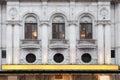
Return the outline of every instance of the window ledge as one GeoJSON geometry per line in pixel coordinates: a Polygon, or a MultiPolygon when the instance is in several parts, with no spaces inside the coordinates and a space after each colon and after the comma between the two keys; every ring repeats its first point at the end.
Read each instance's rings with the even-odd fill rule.
{"type": "Polygon", "coordinates": [[[96,44],[96,40],[94,39],[81,39],[76,42],[78,42],[77,47],[78,48],[84,49],[85,48],[89,48],[93,49],[97,47],[96,44]]]}
{"type": "Polygon", "coordinates": [[[67,44],[68,42],[68,40],[62,39],[52,39],[54,40],[50,40],[49,43],[51,44],[55,44],[55,43],[59,44],[59,43],[63,44],[67,44]]]}
{"type": "Polygon", "coordinates": [[[79,41],[78,39],[78,44],[95,44],[96,40],[94,39],[80,39],[79,41]]]}
{"type": "Polygon", "coordinates": [[[40,48],[41,40],[34,40],[30,39],[32,40],[26,39],[28,40],[24,39],[26,40],[21,40],[21,48],[40,48]]]}
{"type": "Polygon", "coordinates": [[[49,45],[50,43],[49,48],[55,48],[53,49],[57,48],[58,49],[59,48],[60,49],[64,48],[62,49],[67,48],[68,48],[68,40],[50,40],[49,43],[49,45]]]}

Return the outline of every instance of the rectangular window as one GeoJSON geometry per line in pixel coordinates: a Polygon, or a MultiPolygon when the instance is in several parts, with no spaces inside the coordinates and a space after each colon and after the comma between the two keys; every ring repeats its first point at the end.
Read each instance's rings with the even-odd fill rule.
{"type": "Polygon", "coordinates": [[[92,39],[92,23],[80,23],[80,38],[83,39],[92,39]]]}
{"type": "Polygon", "coordinates": [[[37,39],[37,23],[25,23],[25,39],[37,39]]]}
{"type": "Polygon", "coordinates": [[[2,58],[6,58],[6,50],[2,50],[2,58]]]}
{"type": "Polygon", "coordinates": [[[52,35],[53,39],[65,39],[65,24],[63,23],[53,23],[52,26],[52,35]]]}
{"type": "Polygon", "coordinates": [[[111,50],[111,58],[115,58],[115,50],[111,50]]]}

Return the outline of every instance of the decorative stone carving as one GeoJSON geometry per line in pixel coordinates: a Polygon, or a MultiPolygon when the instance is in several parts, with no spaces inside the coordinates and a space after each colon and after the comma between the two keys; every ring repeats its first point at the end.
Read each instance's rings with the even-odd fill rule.
{"type": "Polygon", "coordinates": [[[97,53],[96,49],[92,49],[88,48],[90,49],[77,49],[76,60],[77,64],[98,64],[98,60],[97,53]],[[91,61],[88,63],[83,62],[81,58],[84,53],[89,53],[91,56],[91,61]]]}
{"type": "Polygon", "coordinates": [[[41,64],[42,62],[42,53],[41,49],[21,49],[20,54],[20,64],[41,64]],[[28,63],[26,60],[26,55],[30,54],[28,53],[33,53],[36,57],[36,58],[35,62],[31,63],[28,63]]]}
{"type": "Polygon", "coordinates": [[[92,23],[92,18],[88,16],[83,16],[80,21],[82,23],[92,23]]]}
{"type": "Polygon", "coordinates": [[[12,19],[15,19],[17,15],[17,12],[18,14],[16,7],[15,9],[14,7],[10,9],[9,12],[10,15],[12,19]]]}
{"type": "Polygon", "coordinates": [[[58,48],[60,48],[58,49],[63,48],[68,48],[68,41],[66,40],[50,40],[49,44],[50,42],[49,47],[50,48],[55,48],[53,49],[58,48]]]}
{"type": "Polygon", "coordinates": [[[69,50],[67,49],[49,49],[48,58],[48,64],[69,64],[70,63],[70,59],[69,50]],[[59,63],[56,63],[53,58],[56,53],[61,53],[64,57],[64,58],[63,62],[59,63]]]}
{"type": "Polygon", "coordinates": [[[109,12],[107,8],[104,7],[100,9],[100,14],[104,20],[105,19],[106,19],[109,12]]]}
{"type": "Polygon", "coordinates": [[[28,16],[27,18],[26,16],[25,23],[37,23],[37,19],[33,16],[28,16]]]}
{"type": "Polygon", "coordinates": [[[57,16],[53,19],[53,23],[64,23],[65,21],[63,17],[61,16],[57,16]]]}

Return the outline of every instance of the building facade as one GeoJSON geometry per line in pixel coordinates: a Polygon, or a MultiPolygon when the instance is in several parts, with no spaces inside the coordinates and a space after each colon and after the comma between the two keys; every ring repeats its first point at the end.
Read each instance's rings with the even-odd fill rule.
{"type": "MultiPolygon", "coordinates": [[[[120,4],[119,0],[62,0],[1,0],[0,3],[0,61],[1,72],[2,70],[3,72],[2,65],[89,65],[115,65],[120,66],[120,26],[119,28],[120,22],[120,4]]],[[[28,74],[9,74],[0,74],[0,78],[6,80],[28,80],[26,79],[35,80],[39,79],[42,80],[119,80],[119,74],[97,74],[74,74],[70,73],[64,74],[59,73],[55,74],[28,74]]]]}

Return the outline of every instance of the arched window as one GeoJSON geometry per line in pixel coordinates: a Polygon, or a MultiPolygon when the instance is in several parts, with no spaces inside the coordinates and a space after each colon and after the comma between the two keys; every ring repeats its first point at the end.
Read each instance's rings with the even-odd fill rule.
{"type": "Polygon", "coordinates": [[[63,17],[61,16],[57,16],[53,18],[52,23],[52,38],[55,39],[65,39],[65,21],[63,17]]]}
{"type": "Polygon", "coordinates": [[[83,16],[80,20],[80,39],[92,39],[92,21],[91,17],[87,16],[83,16]]]}
{"type": "Polygon", "coordinates": [[[33,16],[29,16],[25,18],[25,39],[37,39],[38,35],[37,34],[38,29],[37,31],[37,19],[33,16]]]}

